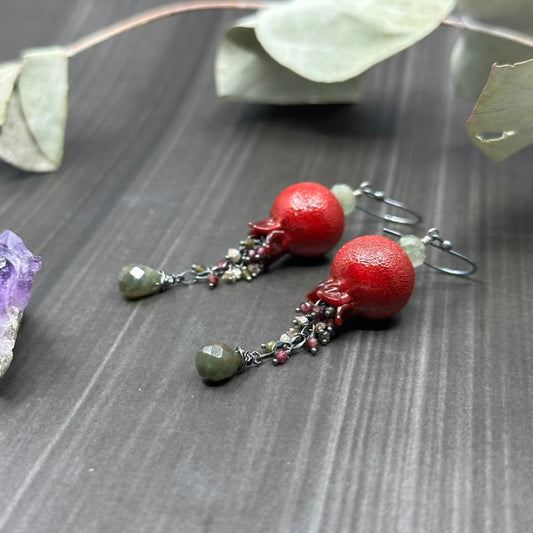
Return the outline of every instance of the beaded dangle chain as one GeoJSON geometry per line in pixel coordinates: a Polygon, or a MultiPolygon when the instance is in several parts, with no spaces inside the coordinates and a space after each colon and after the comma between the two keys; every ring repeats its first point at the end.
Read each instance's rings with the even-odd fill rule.
{"type": "Polygon", "coordinates": [[[239,347],[232,348],[224,343],[213,343],[203,346],[196,355],[196,367],[200,376],[207,381],[223,381],[252,366],[259,366],[269,357],[275,365],[285,364],[300,348],[316,354],[320,346],[328,344],[341,326],[354,317],[375,320],[387,319],[399,312],[407,303],[414,288],[415,278],[414,268],[423,264],[445,273],[458,276],[467,276],[475,273],[476,265],[469,258],[453,249],[451,241],[441,239],[438,229],[432,228],[421,238],[411,235],[403,236],[397,232],[386,230],[400,237],[399,244],[385,237],[370,235],[357,238],[344,245],[336,255],[332,263],[330,277],[315,287],[297,309],[292,325],[277,341],[270,341],[262,345],[260,350],[246,350],[239,347]],[[426,248],[429,244],[468,263],[468,269],[461,270],[435,265],[426,261],[426,248]]]}
{"type": "Polygon", "coordinates": [[[264,272],[269,265],[284,255],[291,254],[301,257],[319,257],[331,251],[339,241],[344,231],[345,216],[357,209],[376,217],[399,224],[412,225],[421,221],[421,217],[401,202],[388,197],[381,191],[374,191],[367,182],[362,183],[356,190],[345,184],[337,184],[330,190],[318,183],[302,182],[291,186],[281,192],[274,202],[268,219],[250,224],[249,234],[237,247],[228,249],[224,259],[212,266],[196,265],[180,273],[172,274],[140,264],[129,265],[123,268],[119,275],[119,289],[127,298],[134,299],[158,293],[179,285],[190,285],[203,282],[213,289],[222,281],[230,284],[242,280],[251,281],[264,272]],[[360,205],[359,199],[367,199],[396,209],[402,215],[387,213],[382,214],[364,205],[360,205]]]}

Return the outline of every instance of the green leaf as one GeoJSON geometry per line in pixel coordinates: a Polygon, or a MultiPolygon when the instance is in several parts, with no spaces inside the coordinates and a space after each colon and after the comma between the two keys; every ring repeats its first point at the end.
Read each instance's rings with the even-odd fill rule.
{"type": "Polygon", "coordinates": [[[271,7],[238,22],[227,33],[220,47],[216,62],[217,94],[222,97],[256,102],[282,104],[315,103],[346,103],[360,101],[364,79],[362,75],[371,67],[416,42],[435,29],[454,7],[455,0],[368,0],[356,2],[352,0],[295,0],[279,6],[271,7]]]}
{"type": "Polygon", "coordinates": [[[68,105],[68,59],[65,48],[51,47],[28,50],[23,55],[20,75],[7,104],[5,120],[0,133],[0,158],[18,168],[29,171],[46,172],[57,170],[62,162],[68,105]]]}
{"type": "Polygon", "coordinates": [[[27,125],[20,101],[19,93],[14,91],[8,104],[5,123],[3,125],[0,137],[0,158],[6,162],[20,169],[29,171],[40,172],[49,172],[57,169],[58,165],[46,158],[36,143],[27,125]]]}
{"type": "Polygon", "coordinates": [[[316,83],[301,77],[273,60],[262,48],[255,37],[254,28],[258,16],[254,15],[241,20],[229,30],[219,50],[216,61],[217,94],[221,97],[259,103],[286,104],[345,103],[358,101],[361,96],[365,75],[340,83],[316,83]]]}
{"type": "Polygon", "coordinates": [[[18,62],[9,62],[0,64],[0,126],[2,126],[5,120],[7,107],[16,81],[19,75],[21,68],[21,64],[18,62]]]}
{"type": "MultiPolygon", "coordinates": [[[[530,59],[533,55],[532,48],[500,38],[469,31],[462,31],[452,53],[451,62],[452,78],[458,95],[469,100],[476,100],[483,88],[486,82],[493,64],[512,64],[530,59]]],[[[533,36],[533,2],[529,0],[459,0],[458,4],[461,13],[467,21],[477,22],[533,36]]]]}
{"type": "Polygon", "coordinates": [[[23,65],[18,84],[21,102],[28,125],[39,147],[48,158],[59,165],[63,156],[64,142],[68,105],[68,59],[64,48],[34,49],[26,51],[23,56],[23,65]]]}
{"type": "Polygon", "coordinates": [[[467,123],[467,133],[474,144],[485,154],[494,161],[501,161],[533,142],[533,59],[512,65],[494,65],[492,69],[487,83],[467,123]]]}
{"type": "Polygon", "coordinates": [[[258,41],[269,55],[279,63],[303,77],[316,82],[332,83],[345,81],[359,75],[373,66],[415,43],[437,28],[454,7],[456,0],[368,0],[364,1],[344,0],[296,0],[282,6],[263,11],[256,22],[255,30],[258,41]]]}

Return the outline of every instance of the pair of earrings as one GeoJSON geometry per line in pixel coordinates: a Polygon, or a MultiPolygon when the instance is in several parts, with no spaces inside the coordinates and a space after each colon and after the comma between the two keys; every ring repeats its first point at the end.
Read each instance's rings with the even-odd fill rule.
{"type": "MultiPolygon", "coordinates": [[[[261,350],[248,350],[218,342],[203,346],[196,356],[196,367],[200,376],[208,381],[222,381],[251,366],[259,366],[270,357],[275,365],[284,364],[295,353],[303,348],[316,355],[320,345],[328,344],[338,328],[354,317],[376,320],[390,318],[406,306],[414,287],[415,277],[414,268],[423,264],[445,273],[460,276],[471,275],[477,267],[469,258],[453,249],[451,242],[441,238],[437,229],[432,228],[421,238],[389,230],[384,231],[400,238],[399,244],[385,237],[374,235],[359,237],[345,244],[337,253],[332,263],[330,277],[308,293],[307,298],[298,308],[291,328],[278,339],[261,345],[261,350]],[[469,268],[461,270],[434,265],[426,261],[426,246],[433,246],[466,262],[469,268]]],[[[238,248],[230,248],[225,258],[214,266],[195,265],[181,273],[171,275],[144,265],[127,265],[119,273],[119,289],[128,298],[138,298],[164,291],[176,285],[188,285],[204,281],[213,289],[221,280],[231,283],[241,280],[250,281],[265,271],[271,263],[288,253],[302,257],[319,257],[331,251],[339,241],[344,231],[345,216],[357,208],[369,214],[394,223],[413,225],[421,222],[421,217],[402,203],[387,197],[382,191],[374,191],[366,182],[354,190],[346,184],[335,185],[331,190],[317,183],[304,182],[287,187],[274,201],[268,219],[249,225],[251,229],[246,239],[240,242],[238,248]],[[383,215],[356,203],[361,196],[393,207],[402,212],[402,216],[387,213],[383,215]]]]}

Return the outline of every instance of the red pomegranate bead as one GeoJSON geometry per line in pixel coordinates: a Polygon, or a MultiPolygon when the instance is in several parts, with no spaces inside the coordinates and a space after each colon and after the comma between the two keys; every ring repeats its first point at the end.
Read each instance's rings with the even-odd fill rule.
{"type": "Polygon", "coordinates": [[[370,319],[383,319],[391,317],[402,309],[408,301],[414,288],[415,276],[413,265],[407,254],[396,242],[381,236],[370,235],[357,238],[349,242],[340,249],[333,261],[329,278],[317,286],[306,298],[314,300],[320,299],[337,308],[335,321],[336,325],[342,325],[346,319],[355,316],[370,319]]]}
{"type": "Polygon", "coordinates": [[[270,218],[256,223],[250,223],[252,236],[267,235],[266,244],[267,251],[272,258],[276,259],[287,253],[305,257],[318,257],[330,251],[340,239],[344,230],[344,214],[341,204],[329,189],[317,183],[303,182],[290,186],[280,193],[273,203],[270,213],[270,218]]]}

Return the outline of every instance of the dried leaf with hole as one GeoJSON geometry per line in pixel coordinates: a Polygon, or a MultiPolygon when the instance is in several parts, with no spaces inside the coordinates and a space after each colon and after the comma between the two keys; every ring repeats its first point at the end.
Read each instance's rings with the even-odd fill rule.
{"type": "Polygon", "coordinates": [[[467,123],[466,129],[471,140],[481,151],[494,161],[501,161],[518,151],[533,143],[533,59],[512,65],[494,65],[492,69],[487,83],[467,123]]]}
{"type": "MultiPolygon", "coordinates": [[[[493,64],[510,64],[524,61],[533,57],[533,48],[501,38],[472,31],[462,31],[452,53],[451,62],[451,72],[457,94],[461,97],[470,100],[477,100],[486,82],[493,64]]],[[[458,6],[461,14],[467,22],[474,22],[486,24],[511,32],[518,32],[533,36],[533,2],[529,0],[458,0],[458,6]]]]}

